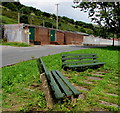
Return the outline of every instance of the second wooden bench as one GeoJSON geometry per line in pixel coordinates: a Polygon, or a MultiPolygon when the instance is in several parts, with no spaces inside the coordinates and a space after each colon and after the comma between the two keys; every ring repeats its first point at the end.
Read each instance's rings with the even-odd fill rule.
{"type": "Polygon", "coordinates": [[[63,54],[62,57],[62,66],[65,70],[68,69],[75,69],[82,70],[84,68],[91,68],[96,67],[96,68],[105,64],[104,62],[100,62],[96,59],[98,58],[96,54],[63,54]]]}

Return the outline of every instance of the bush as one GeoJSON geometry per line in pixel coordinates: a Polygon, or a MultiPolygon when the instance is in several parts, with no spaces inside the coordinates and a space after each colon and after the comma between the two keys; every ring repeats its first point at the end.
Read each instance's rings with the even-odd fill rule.
{"type": "Polygon", "coordinates": [[[52,23],[48,22],[45,22],[45,27],[49,27],[52,28],[52,23]]]}
{"type": "Polygon", "coordinates": [[[43,12],[43,14],[41,15],[48,17],[48,19],[51,15],[49,13],[43,12]]]}
{"type": "Polygon", "coordinates": [[[28,24],[29,23],[28,20],[28,16],[24,15],[23,14],[20,18],[20,23],[23,23],[28,24]]]}

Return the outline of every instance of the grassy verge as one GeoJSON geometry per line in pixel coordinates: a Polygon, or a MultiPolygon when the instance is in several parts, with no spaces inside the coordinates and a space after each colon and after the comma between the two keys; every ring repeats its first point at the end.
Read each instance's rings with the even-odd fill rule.
{"type": "Polygon", "coordinates": [[[44,108],[46,104],[45,100],[44,99],[44,95],[40,88],[41,82],[39,78],[38,71],[36,63],[36,60],[34,60],[30,61],[24,62],[14,65],[15,66],[5,67],[2,70],[2,77],[3,95],[3,110],[6,111],[20,111],[18,110],[26,111],[32,108],[32,110],[40,110],[44,108]]]}
{"type": "Polygon", "coordinates": [[[17,24],[17,21],[14,19],[10,18],[6,16],[0,16],[1,20],[2,18],[2,23],[7,24],[17,24]]]}
{"type": "MultiPolygon", "coordinates": [[[[70,52],[64,52],[67,53],[95,53],[99,56],[99,61],[106,62],[105,66],[101,68],[95,70],[89,69],[83,72],[69,71],[65,72],[67,71],[62,70],[61,65],[62,64],[61,59],[61,55],[62,53],[54,55],[51,55],[43,57],[43,59],[48,69],[48,70],[57,69],[61,71],[68,79],[69,77],[69,81],[77,87],[81,87],[86,89],[88,90],[78,89],[82,94],[84,98],[80,98],[80,96],[77,100],[75,104],[70,100],[58,104],[56,103],[53,108],[52,111],[101,111],[118,111],[119,110],[117,106],[118,104],[118,91],[119,93],[118,86],[119,86],[118,81],[118,51],[119,47],[108,47],[106,48],[95,48],[82,50],[78,50],[70,52]],[[97,77],[101,79],[102,80],[95,80],[87,79],[90,77],[97,77]],[[96,75],[97,73],[101,73],[100,75],[96,75]]],[[[41,110],[50,110],[46,108],[46,102],[45,100],[43,91],[41,89],[41,80],[40,82],[37,66],[36,60],[32,60],[25,62],[19,63],[13,66],[7,67],[2,68],[2,72],[3,98],[3,110],[6,111],[25,111],[34,110],[32,111],[41,110]]]]}
{"type": "Polygon", "coordinates": [[[1,45],[13,46],[20,47],[29,47],[32,46],[25,43],[12,42],[2,42],[1,45]]]}

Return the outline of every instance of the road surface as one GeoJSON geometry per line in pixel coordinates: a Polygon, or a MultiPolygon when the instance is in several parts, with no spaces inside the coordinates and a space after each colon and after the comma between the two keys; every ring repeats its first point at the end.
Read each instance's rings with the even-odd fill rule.
{"type": "Polygon", "coordinates": [[[3,54],[1,55],[0,56],[2,56],[2,63],[0,67],[4,67],[5,66],[10,65],[21,62],[22,61],[24,61],[29,60],[33,58],[38,58],[42,56],[46,56],[48,55],[55,54],[63,52],[75,50],[84,49],[89,48],[87,47],[82,46],[68,45],[46,45],[44,46],[27,47],[16,47],[4,46],[0,46],[1,49],[0,50],[1,51],[0,54],[3,54]]]}

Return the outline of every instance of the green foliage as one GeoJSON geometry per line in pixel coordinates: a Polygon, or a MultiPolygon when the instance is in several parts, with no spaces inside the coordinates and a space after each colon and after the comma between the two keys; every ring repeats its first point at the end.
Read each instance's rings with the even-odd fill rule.
{"type": "Polygon", "coordinates": [[[51,15],[49,13],[43,12],[42,15],[49,18],[51,15]]]}
{"type": "Polygon", "coordinates": [[[90,24],[80,21],[76,21],[75,24],[85,28],[88,28],[93,29],[95,27],[91,24],[90,24]]]}
{"type": "Polygon", "coordinates": [[[67,17],[63,16],[62,19],[72,24],[74,24],[74,20],[67,17]]]}
{"type": "Polygon", "coordinates": [[[93,30],[89,29],[90,28],[86,29],[85,27],[85,32],[88,34],[93,34],[94,33],[93,30]]]}
{"type": "Polygon", "coordinates": [[[29,23],[28,20],[28,16],[27,15],[23,15],[21,16],[20,17],[20,23],[23,23],[28,24],[29,23]]]}
{"type": "Polygon", "coordinates": [[[5,2],[7,3],[3,3],[1,4],[8,8],[14,11],[17,11],[17,7],[14,3],[10,2],[5,2]]]}
{"type": "Polygon", "coordinates": [[[39,10],[38,10],[34,12],[36,16],[41,16],[42,14],[43,13],[39,10]]]}
{"type": "Polygon", "coordinates": [[[3,8],[2,11],[2,16],[5,16],[12,19],[17,21],[17,17],[18,13],[5,8],[3,8]]]}
{"type": "Polygon", "coordinates": [[[82,27],[81,26],[80,31],[86,33],[85,29],[82,27]]]}
{"type": "Polygon", "coordinates": [[[53,24],[49,22],[45,22],[45,27],[53,28],[51,27],[53,27],[53,24]]]}
{"type": "MultiPolygon", "coordinates": [[[[13,24],[17,23],[17,21],[11,18],[9,18],[6,16],[2,16],[2,23],[7,24],[13,24]]],[[[0,17],[1,19],[1,14],[0,17]]]]}
{"type": "Polygon", "coordinates": [[[110,31],[109,33],[113,32],[112,33],[117,35],[118,38],[120,35],[119,30],[120,32],[120,13],[119,15],[120,7],[120,2],[83,2],[79,3],[79,1],[76,6],[73,7],[78,8],[80,8],[82,12],[83,10],[84,12],[88,11],[89,16],[93,22],[94,21],[96,24],[97,22],[100,26],[104,26],[107,30],[111,30],[110,31]]]}
{"type": "Polygon", "coordinates": [[[17,64],[13,66],[7,67],[2,68],[2,79],[3,97],[3,109],[4,111],[8,109],[9,107],[9,111],[11,108],[11,111],[20,111],[24,112],[32,110],[41,110],[45,108],[46,106],[46,102],[44,96],[43,91],[40,90],[41,86],[41,82],[39,78],[37,65],[36,60],[31,60],[33,61],[22,62],[17,64]]]}
{"type": "Polygon", "coordinates": [[[31,46],[25,43],[13,42],[3,42],[0,44],[5,45],[11,46],[24,47],[28,47],[31,46]]]}
{"type": "Polygon", "coordinates": [[[28,7],[22,7],[21,10],[22,13],[26,14],[30,14],[31,12],[30,8],[28,7]]]}

